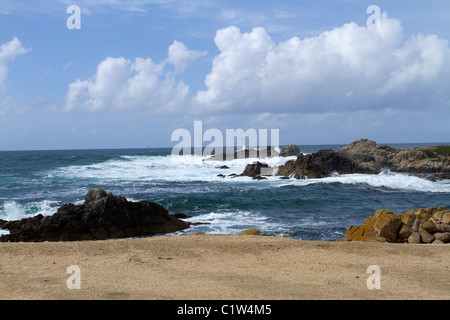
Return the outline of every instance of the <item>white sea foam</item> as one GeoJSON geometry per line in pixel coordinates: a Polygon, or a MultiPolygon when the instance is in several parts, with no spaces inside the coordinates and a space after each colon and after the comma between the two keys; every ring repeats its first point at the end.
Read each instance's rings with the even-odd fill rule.
{"type": "MultiPolygon", "coordinates": [[[[234,179],[227,177],[225,179],[218,177],[219,174],[228,175],[233,173],[238,174],[242,173],[248,163],[252,163],[259,159],[238,159],[227,161],[202,161],[196,156],[173,157],[169,156],[122,156],[121,158],[91,165],[78,165],[63,167],[48,173],[49,175],[62,177],[70,179],[86,179],[103,182],[120,181],[140,182],[151,181],[171,181],[178,182],[201,181],[223,181],[223,183],[235,182],[244,183],[259,183],[248,177],[241,177],[234,179]],[[224,170],[219,168],[225,165],[230,168],[224,170]]],[[[264,181],[265,185],[283,186],[288,185],[305,185],[321,183],[365,184],[375,187],[384,187],[406,191],[429,192],[450,192],[450,180],[436,182],[406,174],[384,171],[377,175],[358,174],[342,175],[334,175],[328,178],[299,180],[295,179],[281,180],[274,176],[264,181]]],[[[281,158],[277,157],[259,160],[266,163],[270,166],[282,165],[289,160],[295,159],[295,157],[281,158]]]]}
{"type": "Polygon", "coordinates": [[[213,234],[236,234],[246,229],[255,227],[259,229],[264,233],[273,233],[284,229],[285,228],[282,224],[272,221],[267,217],[260,213],[247,211],[242,211],[232,211],[212,212],[195,216],[186,220],[193,223],[197,222],[206,223],[208,224],[204,225],[195,226],[189,229],[190,232],[194,232],[204,230],[208,233],[213,234]]]}
{"type": "Polygon", "coordinates": [[[331,183],[354,184],[366,184],[375,187],[382,187],[406,191],[429,192],[438,192],[445,193],[450,192],[450,181],[439,181],[435,182],[422,178],[402,173],[385,172],[385,171],[377,175],[358,174],[338,175],[334,175],[331,177],[319,179],[293,180],[295,179],[288,180],[281,185],[305,185],[321,183],[331,183]]]}
{"type": "MultiPolygon", "coordinates": [[[[0,207],[0,219],[9,221],[14,220],[20,220],[20,219],[38,215],[38,214],[42,214],[44,216],[49,216],[55,213],[60,206],[58,202],[54,201],[46,200],[38,202],[32,202],[25,204],[20,204],[14,201],[5,201],[0,207]]],[[[0,234],[7,234],[9,231],[0,229],[0,234]]]]}
{"type": "MultiPolygon", "coordinates": [[[[164,156],[124,156],[120,159],[110,160],[105,162],[89,165],[78,165],[63,167],[46,174],[55,178],[56,176],[72,179],[89,179],[107,181],[210,181],[221,180],[216,176],[219,174],[242,173],[246,165],[259,159],[238,159],[227,161],[205,161],[195,156],[184,156],[180,157],[164,156]],[[227,165],[230,169],[220,171],[219,166],[227,165]]],[[[283,164],[290,158],[270,158],[261,160],[271,166],[277,165],[279,163],[283,164]]]]}

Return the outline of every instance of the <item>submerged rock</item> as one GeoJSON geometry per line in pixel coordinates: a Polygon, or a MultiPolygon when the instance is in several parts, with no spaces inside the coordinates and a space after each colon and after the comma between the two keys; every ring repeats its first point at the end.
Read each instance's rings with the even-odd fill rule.
{"type": "Polygon", "coordinates": [[[240,150],[230,153],[221,153],[212,155],[204,160],[206,161],[224,161],[237,159],[260,158],[262,159],[267,158],[278,157],[279,153],[276,148],[271,146],[267,146],[266,148],[261,150],[253,148],[240,150]]]}
{"type": "Polygon", "coordinates": [[[355,165],[350,160],[343,157],[338,153],[331,150],[320,150],[316,153],[307,155],[300,154],[295,161],[292,160],[287,162],[284,166],[279,166],[277,173],[278,176],[291,176],[298,179],[313,178],[322,178],[331,176],[333,173],[346,174],[355,173],[355,165]]]}
{"type": "Polygon", "coordinates": [[[147,201],[129,202],[126,198],[107,193],[101,189],[92,189],[86,196],[84,203],[80,205],[68,204],[62,205],[54,215],[45,217],[41,215],[20,220],[3,223],[2,228],[10,231],[10,235],[1,235],[0,241],[4,242],[8,241],[15,242],[64,241],[93,240],[99,240],[143,236],[149,236],[157,234],[170,233],[188,228],[191,224],[170,215],[166,209],[158,204],[147,201]]]}

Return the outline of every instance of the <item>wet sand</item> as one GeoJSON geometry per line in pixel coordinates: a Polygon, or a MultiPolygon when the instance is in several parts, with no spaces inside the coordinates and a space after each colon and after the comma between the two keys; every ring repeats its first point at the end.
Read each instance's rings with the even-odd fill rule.
{"type": "Polygon", "coordinates": [[[188,235],[101,241],[45,243],[0,243],[0,299],[22,300],[27,299],[93,299],[208,300],[279,300],[416,299],[450,299],[450,246],[349,242],[326,242],[304,241],[278,237],[226,235],[188,235]],[[375,284],[367,270],[372,264],[380,267],[380,289],[369,290],[366,281],[375,284]],[[76,284],[75,275],[67,273],[67,268],[74,265],[79,266],[79,289],[67,287],[76,284]]]}

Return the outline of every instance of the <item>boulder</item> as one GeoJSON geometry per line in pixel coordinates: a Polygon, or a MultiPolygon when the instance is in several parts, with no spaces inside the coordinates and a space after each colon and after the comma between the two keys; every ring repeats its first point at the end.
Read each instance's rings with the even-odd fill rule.
{"type": "Polygon", "coordinates": [[[299,154],[296,160],[286,162],[285,165],[279,167],[277,173],[278,176],[292,176],[298,179],[315,178],[321,178],[328,177],[334,173],[343,174],[348,174],[355,173],[353,163],[332,150],[320,150],[316,153],[307,155],[299,154]]]}
{"type": "Polygon", "coordinates": [[[450,225],[445,223],[440,223],[438,224],[439,232],[450,232],[450,225]]]}
{"type": "Polygon", "coordinates": [[[408,243],[415,244],[420,244],[421,242],[421,237],[419,232],[413,232],[413,233],[408,239],[408,243]]]}
{"type": "Polygon", "coordinates": [[[91,202],[93,201],[97,201],[107,196],[107,192],[102,189],[98,188],[94,188],[89,191],[88,192],[85,198],[85,202],[86,204],[91,202]]]}
{"type": "Polygon", "coordinates": [[[398,232],[399,228],[401,224],[401,216],[396,214],[391,211],[387,210],[378,210],[374,216],[376,220],[374,224],[374,230],[377,236],[384,239],[388,242],[394,243],[397,242],[398,232]]]}
{"type": "MultiPolygon", "coordinates": [[[[450,147],[446,146],[408,149],[396,149],[386,145],[379,145],[374,141],[366,139],[360,139],[340,148],[338,152],[331,150],[320,150],[316,153],[308,155],[298,154],[296,161],[289,161],[279,168],[278,176],[292,176],[299,179],[310,178],[321,178],[330,176],[335,172],[342,174],[352,173],[373,174],[378,174],[386,169],[395,172],[399,172],[408,173],[433,180],[450,178],[450,147]]],[[[448,219],[450,222],[450,213],[448,219]]]]}
{"type": "Polygon", "coordinates": [[[379,210],[375,212],[374,216],[367,218],[364,222],[362,226],[350,226],[348,229],[344,240],[349,241],[366,241],[389,242],[396,242],[398,237],[398,232],[401,222],[401,216],[394,213],[388,210],[379,210]]]}
{"type": "Polygon", "coordinates": [[[423,223],[422,222],[421,228],[427,231],[427,232],[432,234],[437,232],[439,231],[439,227],[436,225],[432,219],[428,219],[428,220],[423,223]]]}
{"type": "Polygon", "coordinates": [[[435,237],[427,231],[422,228],[419,228],[419,232],[421,237],[421,241],[424,243],[432,243],[435,239],[435,237]]]}
{"type": "Polygon", "coordinates": [[[270,167],[266,164],[258,161],[257,162],[250,164],[247,165],[244,171],[241,175],[243,176],[247,176],[255,178],[261,175],[263,170],[261,169],[270,167]]]}
{"type": "Polygon", "coordinates": [[[441,221],[442,223],[446,224],[450,224],[450,211],[446,211],[443,215],[441,221]]]}
{"type": "Polygon", "coordinates": [[[404,243],[402,242],[408,242],[408,238],[414,233],[413,229],[409,226],[404,224],[402,224],[400,229],[398,233],[398,242],[404,243]]]}
{"type": "Polygon", "coordinates": [[[445,243],[449,243],[450,241],[450,232],[438,232],[434,234],[435,240],[441,241],[441,242],[445,243]]]}
{"type": "Polygon", "coordinates": [[[256,228],[252,228],[245,230],[240,233],[240,235],[260,235],[261,232],[260,229],[256,228]]]}
{"type": "Polygon", "coordinates": [[[280,156],[282,157],[286,157],[295,156],[299,154],[300,154],[300,149],[297,145],[291,144],[286,146],[280,150],[280,156]]]}
{"type": "Polygon", "coordinates": [[[107,193],[101,189],[92,189],[87,194],[84,203],[80,205],[68,204],[62,205],[54,215],[45,217],[41,215],[16,221],[10,221],[4,224],[2,228],[10,230],[10,234],[1,236],[0,241],[22,242],[61,241],[100,240],[129,237],[148,236],[157,234],[170,233],[188,228],[191,224],[170,215],[167,210],[158,204],[147,201],[135,202],[129,202],[126,198],[107,193]]]}
{"type": "Polygon", "coordinates": [[[389,210],[377,210],[374,215],[365,219],[361,226],[350,226],[347,230],[344,241],[371,241],[395,243],[432,243],[437,240],[443,243],[450,243],[450,225],[437,221],[437,218],[445,217],[445,215],[448,210],[443,206],[438,208],[422,208],[415,210],[408,210],[403,215],[397,214],[389,210]],[[439,214],[443,210],[445,214],[439,214]]]}
{"type": "Polygon", "coordinates": [[[402,221],[401,219],[402,224],[406,225],[407,226],[412,228],[414,224],[415,220],[415,215],[413,210],[410,210],[406,212],[402,215],[402,221]]]}

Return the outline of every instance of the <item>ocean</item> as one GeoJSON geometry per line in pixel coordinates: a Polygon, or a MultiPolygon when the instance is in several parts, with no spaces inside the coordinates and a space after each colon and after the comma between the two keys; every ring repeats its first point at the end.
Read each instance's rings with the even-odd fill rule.
{"type": "MultiPolygon", "coordinates": [[[[89,189],[98,187],[116,195],[122,195],[131,201],[148,200],[161,204],[171,213],[183,213],[193,216],[186,221],[207,223],[174,234],[179,235],[200,232],[219,234],[235,234],[252,227],[259,228],[263,234],[306,240],[333,241],[344,238],[348,226],[361,224],[378,209],[388,209],[401,214],[410,209],[438,206],[450,206],[450,181],[430,181],[409,175],[384,171],[377,175],[354,174],[350,175],[336,175],[325,179],[285,180],[274,177],[259,181],[247,177],[221,178],[218,174],[242,173],[246,165],[257,159],[240,159],[228,161],[194,161],[189,157],[182,157],[175,161],[171,157],[171,148],[147,149],[35,151],[0,151],[0,219],[15,220],[40,214],[51,215],[64,203],[82,204],[89,189]],[[223,165],[227,165],[230,169],[219,169],[223,165]]],[[[322,149],[338,150],[339,145],[299,146],[303,153],[312,153],[322,149]]],[[[396,148],[415,147],[426,144],[390,144],[396,148]]],[[[267,160],[268,165],[277,161],[285,162],[296,157],[267,160]]],[[[0,234],[8,231],[0,229],[0,234]]]]}

